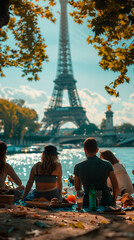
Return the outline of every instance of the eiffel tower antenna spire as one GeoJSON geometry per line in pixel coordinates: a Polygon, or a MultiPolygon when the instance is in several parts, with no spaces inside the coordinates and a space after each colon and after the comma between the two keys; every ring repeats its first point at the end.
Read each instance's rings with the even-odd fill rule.
{"type": "Polygon", "coordinates": [[[67,12],[67,0],[60,0],[61,8],[60,26],[60,31],[59,48],[58,60],[57,73],[57,77],[61,75],[62,74],[68,74],[73,75],[73,71],[71,57],[70,46],[68,30],[67,12]]]}
{"type": "Polygon", "coordinates": [[[42,129],[45,133],[48,127],[50,132],[53,136],[54,135],[59,132],[60,127],[65,123],[70,121],[74,123],[78,127],[89,124],[89,120],[87,119],[85,111],[82,107],[80,99],[77,91],[76,84],[76,80],[74,79],[72,65],[70,47],[68,27],[67,8],[67,0],[60,0],[61,9],[60,22],[60,31],[59,46],[58,59],[56,79],[54,81],[55,84],[51,99],[48,107],[44,113],[44,117],[42,121],[43,122],[42,127],[42,129]],[[70,107],[64,107],[62,106],[63,96],[63,91],[67,89],[68,93],[70,107]]]}

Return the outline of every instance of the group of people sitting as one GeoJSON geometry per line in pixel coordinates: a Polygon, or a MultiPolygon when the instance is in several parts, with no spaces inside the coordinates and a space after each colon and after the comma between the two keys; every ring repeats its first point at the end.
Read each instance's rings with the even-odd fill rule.
{"type": "MultiPolygon", "coordinates": [[[[110,150],[100,150],[100,157],[96,156],[98,149],[96,140],[93,138],[87,138],[84,142],[84,150],[86,157],[82,162],[76,164],[74,168],[74,185],[76,190],[80,190],[83,186],[84,192],[84,201],[83,205],[88,207],[89,203],[89,192],[90,184],[93,184],[95,190],[102,190],[101,206],[110,206],[116,205],[117,196],[121,196],[123,193],[127,193],[131,194],[134,192],[133,185],[124,167],[110,150]],[[111,195],[110,189],[113,193],[111,195]]],[[[23,195],[22,193],[21,199],[25,199],[32,188],[34,182],[35,180],[35,189],[33,192],[35,198],[39,198],[44,197],[47,201],[51,201],[52,197],[62,201],[62,168],[61,164],[58,159],[58,152],[56,147],[52,145],[45,146],[41,156],[41,161],[34,164],[31,170],[29,178],[25,188],[22,184],[22,182],[15,172],[11,165],[6,162],[6,157],[7,147],[6,143],[1,141],[0,144],[0,191],[7,191],[5,183],[7,176],[10,176],[18,187],[14,190],[18,191],[23,190],[23,195]]]]}

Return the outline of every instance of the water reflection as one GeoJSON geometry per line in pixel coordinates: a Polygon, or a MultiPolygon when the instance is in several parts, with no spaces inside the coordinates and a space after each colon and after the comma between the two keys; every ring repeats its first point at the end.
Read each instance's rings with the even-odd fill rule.
{"type": "MultiPolygon", "coordinates": [[[[7,162],[12,165],[18,175],[21,179],[24,185],[26,185],[26,183],[29,177],[30,171],[33,165],[37,162],[41,160],[41,153],[36,153],[28,154],[24,153],[26,154],[20,154],[8,155],[7,158],[7,162]]],[[[59,156],[59,161],[60,161],[62,165],[63,179],[63,186],[67,185],[64,181],[64,179],[68,178],[69,174],[73,174],[73,172],[75,164],[85,159],[85,155],[83,149],[64,149],[59,156]]],[[[111,151],[115,153],[117,158],[119,159],[122,164],[124,164],[131,179],[133,183],[134,181],[134,176],[132,173],[132,169],[134,169],[134,165],[133,161],[134,155],[134,148],[110,148],[111,151]]],[[[98,155],[99,157],[99,152],[98,155]]]]}

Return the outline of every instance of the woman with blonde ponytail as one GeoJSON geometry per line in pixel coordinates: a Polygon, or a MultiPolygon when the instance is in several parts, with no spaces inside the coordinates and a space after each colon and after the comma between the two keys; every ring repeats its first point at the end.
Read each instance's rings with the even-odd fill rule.
{"type": "Polygon", "coordinates": [[[56,198],[59,200],[63,199],[62,198],[62,169],[61,165],[58,160],[58,154],[57,149],[55,146],[51,145],[47,145],[42,153],[41,157],[41,161],[36,163],[32,168],[30,174],[23,196],[23,198],[25,198],[31,189],[34,182],[35,180],[35,184],[36,188],[34,194],[34,198],[39,198],[43,197],[50,202],[52,198],[56,198]]]}

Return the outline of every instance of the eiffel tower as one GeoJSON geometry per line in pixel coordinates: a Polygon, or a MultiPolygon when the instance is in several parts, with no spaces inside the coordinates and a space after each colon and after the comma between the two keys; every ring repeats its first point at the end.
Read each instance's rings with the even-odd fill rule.
{"type": "Polygon", "coordinates": [[[61,9],[60,22],[60,33],[59,44],[58,61],[56,78],[54,81],[55,84],[51,99],[48,107],[44,113],[44,117],[42,120],[42,131],[44,134],[49,127],[49,134],[54,135],[59,133],[60,128],[64,123],[68,122],[72,122],[78,127],[85,124],[89,124],[89,121],[87,117],[86,118],[86,113],[81,104],[81,102],[77,91],[76,84],[76,80],[74,79],[72,65],[70,49],[69,35],[68,30],[67,8],[67,4],[68,0],[60,0],[61,9]],[[66,90],[68,91],[69,104],[71,105],[68,107],[64,107],[62,106],[63,98],[63,91],[66,90]]]}

